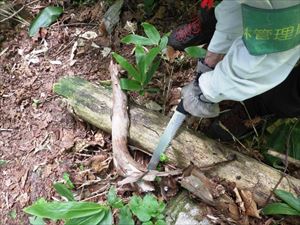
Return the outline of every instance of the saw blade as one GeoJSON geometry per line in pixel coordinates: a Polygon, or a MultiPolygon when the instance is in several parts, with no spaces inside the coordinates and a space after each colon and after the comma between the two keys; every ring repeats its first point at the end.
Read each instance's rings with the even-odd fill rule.
{"type": "Polygon", "coordinates": [[[153,153],[152,157],[148,165],[148,170],[155,170],[160,160],[160,155],[165,152],[165,151],[176,134],[177,131],[180,127],[185,119],[187,115],[177,111],[176,110],[169,122],[164,132],[160,138],[157,146],[153,153]]]}

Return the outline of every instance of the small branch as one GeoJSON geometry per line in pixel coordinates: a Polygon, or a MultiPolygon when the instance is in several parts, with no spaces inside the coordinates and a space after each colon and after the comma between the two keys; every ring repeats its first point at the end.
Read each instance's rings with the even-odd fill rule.
{"type": "MultiPolygon", "coordinates": [[[[267,151],[267,155],[268,154],[272,156],[276,157],[282,160],[285,160],[286,156],[286,155],[280,153],[275,151],[275,150],[270,149],[267,151]]],[[[287,158],[288,163],[291,164],[296,165],[294,166],[300,167],[300,160],[298,160],[289,156],[287,158]]]]}
{"type": "Polygon", "coordinates": [[[144,168],[133,159],[130,154],[127,147],[127,140],[129,124],[129,121],[127,109],[127,97],[125,93],[121,89],[119,79],[119,73],[118,66],[111,61],[109,69],[111,75],[113,94],[112,122],[112,138],[113,158],[114,164],[119,175],[127,177],[134,176],[141,174],[147,170],[144,168]]]}

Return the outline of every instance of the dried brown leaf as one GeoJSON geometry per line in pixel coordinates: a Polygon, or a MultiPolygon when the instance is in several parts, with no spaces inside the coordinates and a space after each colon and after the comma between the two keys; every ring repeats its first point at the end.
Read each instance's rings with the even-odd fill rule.
{"type": "Polygon", "coordinates": [[[176,58],[180,55],[180,51],[175,50],[173,47],[169,46],[167,46],[167,50],[166,53],[167,59],[171,62],[173,62],[175,58],[176,58]]]}
{"type": "Polygon", "coordinates": [[[245,209],[246,210],[245,213],[246,215],[258,218],[261,218],[259,214],[259,209],[258,211],[256,203],[253,199],[252,193],[250,191],[246,190],[240,190],[240,194],[242,199],[244,203],[245,209]]]}

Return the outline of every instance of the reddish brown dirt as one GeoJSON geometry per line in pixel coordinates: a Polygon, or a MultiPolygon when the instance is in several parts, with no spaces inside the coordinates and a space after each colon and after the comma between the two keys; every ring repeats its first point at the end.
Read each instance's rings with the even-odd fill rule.
{"type": "MultiPolygon", "coordinates": [[[[73,44],[78,39],[78,35],[88,31],[99,33],[99,26],[104,10],[100,3],[92,6],[77,7],[64,2],[65,6],[64,16],[50,28],[42,30],[38,38],[29,38],[27,31],[28,27],[20,24],[1,27],[1,36],[6,38],[0,45],[0,52],[6,50],[0,57],[0,159],[9,161],[0,168],[0,225],[29,224],[27,217],[21,209],[41,197],[51,199],[55,194],[52,186],[53,182],[61,180],[63,172],[69,172],[77,188],[86,183],[87,188],[77,189],[81,199],[95,195],[94,190],[106,190],[109,183],[113,182],[114,171],[107,172],[107,168],[93,168],[94,155],[104,154],[106,159],[110,156],[110,143],[109,136],[71,116],[61,98],[52,93],[52,86],[62,76],[78,75],[97,84],[101,80],[109,80],[108,65],[111,58],[102,56],[101,52],[105,46],[109,46],[124,55],[128,54],[133,47],[120,48],[120,37],[126,33],[123,28],[125,21],[138,17],[128,10],[123,13],[121,24],[117,27],[114,35],[110,38],[98,37],[91,41],[85,41],[83,47],[77,47],[74,58],[74,64],[70,65],[70,57],[73,44]],[[87,184],[97,179],[97,175],[101,177],[107,182],[91,186],[87,184]],[[89,148],[83,152],[75,152],[74,147],[83,143],[89,148]],[[34,50],[40,50],[46,47],[49,48],[34,57],[32,55],[34,50]],[[92,41],[100,47],[98,48],[92,47],[92,41]]],[[[175,69],[172,75],[178,77],[173,83],[168,102],[167,109],[176,104],[178,97],[177,87],[186,79],[191,72],[187,70],[177,75],[175,69]]],[[[28,13],[34,15],[42,8],[49,5],[49,1],[35,1],[25,7],[28,13]]],[[[161,71],[154,82],[161,88],[165,85],[162,81],[166,72],[161,71]]],[[[158,24],[164,24],[175,17],[169,17],[164,21],[161,14],[151,21],[158,24]]],[[[162,104],[163,100],[156,95],[151,98],[162,104]]],[[[192,68],[188,63],[184,67],[192,68]]],[[[28,3],[33,1],[24,1],[28,3]]],[[[172,24],[176,25],[174,20],[172,24]]]]}

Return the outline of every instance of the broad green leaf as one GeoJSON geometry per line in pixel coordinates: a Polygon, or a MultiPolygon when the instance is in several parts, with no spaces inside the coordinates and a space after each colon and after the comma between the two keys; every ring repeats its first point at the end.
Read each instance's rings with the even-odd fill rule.
{"type": "Polygon", "coordinates": [[[146,78],[143,84],[146,85],[150,82],[153,76],[157,70],[160,64],[160,61],[159,61],[152,63],[152,64],[148,70],[146,74],[146,78]]]}
{"type": "Polygon", "coordinates": [[[137,81],[141,81],[141,77],[137,70],[123,57],[116,53],[112,53],[113,56],[118,63],[123,69],[127,71],[129,75],[135,79],[137,81]]]}
{"type": "Polygon", "coordinates": [[[151,216],[151,217],[155,217],[161,213],[161,209],[162,210],[164,209],[163,205],[159,205],[161,204],[161,202],[159,203],[154,195],[150,194],[148,194],[144,196],[143,201],[143,206],[151,216]]]}
{"type": "Polygon", "coordinates": [[[157,220],[155,223],[155,225],[166,225],[166,222],[165,221],[160,219],[161,220],[157,220]]]}
{"type": "Polygon", "coordinates": [[[148,222],[143,222],[142,225],[154,225],[152,221],[146,221],[148,222]]]}
{"type": "MultiPolygon", "coordinates": [[[[146,66],[145,58],[146,56],[144,49],[140,46],[136,46],[135,53],[137,66],[140,74],[142,78],[144,77],[145,76],[146,66]]],[[[142,80],[144,79],[142,79],[140,79],[142,80]]]]}
{"type": "Polygon", "coordinates": [[[152,25],[146,22],[145,22],[143,23],[142,24],[142,25],[144,29],[144,31],[149,38],[153,44],[158,45],[160,40],[160,35],[157,29],[152,25]]]}
{"type": "Polygon", "coordinates": [[[56,183],[53,185],[58,194],[59,194],[64,197],[67,198],[68,201],[75,201],[73,194],[66,186],[65,184],[61,183],[56,183]]]}
{"type": "Polygon", "coordinates": [[[108,202],[111,207],[114,208],[119,208],[123,207],[123,204],[122,199],[117,196],[116,190],[115,186],[112,186],[109,190],[107,197],[108,202]]]}
{"type": "MultiPolygon", "coordinates": [[[[153,61],[156,57],[160,51],[161,50],[157,47],[155,48],[153,48],[146,54],[145,59],[145,67],[147,72],[150,68],[150,67],[153,63],[153,61]]],[[[148,80],[146,76],[144,76],[142,80],[143,84],[146,80],[148,80]]]]}
{"type": "Polygon", "coordinates": [[[110,210],[106,211],[104,218],[100,221],[101,222],[96,225],[112,225],[113,223],[113,218],[111,210],[109,209],[110,210]]]}
{"type": "Polygon", "coordinates": [[[48,6],[40,12],[37,16],[32,22],[29,28],[29,34],[31,37],[35,35],[39,30],[39,29],[43,27],[47,27],[57,20],[58,17],[63,13],[63,9],[62,7],[58,7],[48,6]]]}
{"type": "Polygon", "coordinates": [[[17,215],[17,214],[16,210],[13,210],[9,212],[9,216],[13,219],[16,219],[17,215]]]}
{"type": "Polygon", "coordinates": [[[70,175],[68,173],[64,172],[63,174],[63,178],[65,181],[68,188],[68,189],[72,189],[71,190],[75,188],[75,187],[71,180],[70,179],[70,175]]]}
{"type": "Polygon", "coordinates": [[[196,46],[190,46],[192,47],[188,47],[184,49],[187,54],[191,57],[196,58],[201,58],[205,57],[207,51],[204,49],[200,47],[196,46]]]}
{"type": "Polygon", "coordinates": [[[135,52],[136,64],[140,64],[139,63],[141,59],[141,58],[145,56],[145,52],[143,47],[141,46],[136,46],[135,48],[135,52]]]}
{"type": "Polygon", "coordinates": [[[45,223],[43,219],[39,217],[29,217],[29,221],[31,225],[45,225],[45,223]]]}
{"type": "Polygon", "coordinates": [[[153,217],[157,217],[158,216],[164,211],[165,205],[163,202],[158,202],[154,195],[147,194],[142,200],[141,198],[137,196],[133,196],[129,202],[129,206],[134,215],[136,215],[140,221],[144,222],[151,221],[149,220],[153,217]]]}
{"type": "Polygon", "coordinates": [[[93,215],[85,217],[71,219],[66,221],[65,225],[95,225],[101,222],[105,216],[105,211],[101,211],[100,213],[97,213],[93,215]]]}
{"type": "Polygon", "coordinates": [[[132,217],[132,214],[127,204],[126,206],[124,206],[120,209],[119,220],[119,225],[134,225],[134,221],[132,217]]]}
{"type": "Polygon", "coordinates": [[[34,204],[30,206],[25,208],[24,211],[29,214],[39,217],[53,219],[68,219],[85,217],[93,215],[101,212],[108,209],[107,207],[100,205],[96,203],[88,202],[48,202],[44,199],[39,199],[39,200],[34,203],[34,204]]]}
{"type": "Polygon", "coordinates": [[[120,85],[123,90],[134,91],[139,91],[143,88],[142,87],[138,81],[137,83],[137,81],[124,78],[121,78],[120,81],[120,85]]]}
{"type": "Polygon", "coordinates": [[[142,46],[147,45],[153,45],[152,41],[149,38],[138,35],[133,34],[129,34],[131,35],[126,36],[120,40],[122,41],[120,42],[127,44],[133,44],[142,46]]]}
{"type": "Polygon", "coordinates": [[[138,196],[132,196],[131,200],[130,198],[129,206],[133,214],[138,217],[139,220],[143,222],[149,221],[151,218],[151,213],[148,212],[145,208],[143,204],[143,200],[138,196]]]}
{"type": "Polygon", "coordinates": [[[291,207],[287,204],[283,203],[273,203],[269,204],[261,210],[266,215],[291,215],[300,216],[300,212],[299,212],[291,207]]]}
{"type": "Polygon", "coordinates": [[[3,166],[7,164],[8,162],[9,161],[5,160],[0,159],[0,166],[3,166]]]}
{"type": "Polygon", "coordinates": [[[282,190],[275,190],[274,192],[276,195],[278,197],[290,206],[296,210],[300,213],[300,198],[298,198],[294,197],[292,193],[282,190]]]}
{"type": "Polygon", "coordinates": [[[168,39],[168,35],[164,35],[161,39],[159,45],[159,47],[161,51],[167,47],[168,39]]]}

